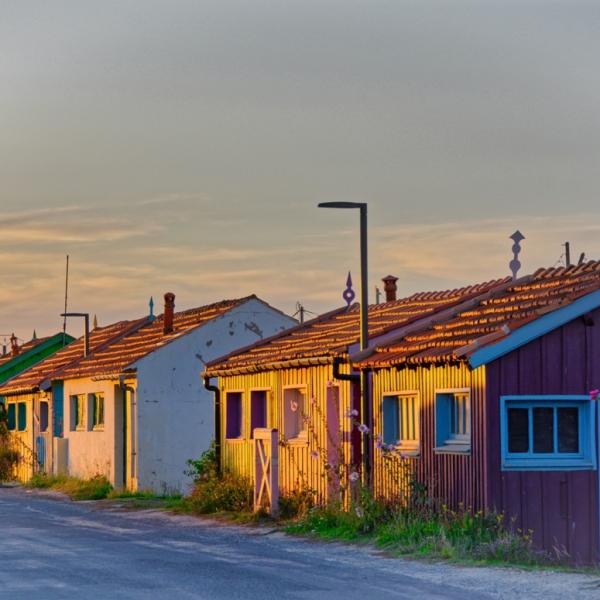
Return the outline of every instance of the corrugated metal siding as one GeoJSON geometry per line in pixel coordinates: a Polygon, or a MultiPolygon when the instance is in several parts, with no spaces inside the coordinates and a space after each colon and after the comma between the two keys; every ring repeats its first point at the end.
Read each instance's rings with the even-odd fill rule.
{"type": "MultiPolygon", "coordinates": [[[[374,431],[376,435],[383,435],[382,414],[382,398],[384,394],[395,392],[417,392],[419,404],[420,456],[407,459],[418,480],[427,486],[429,495],[454,508],[460,504],[477,510],[485,507],[485,441],[484,437],[485,407],[485,370],[481,368],[473,371],[461,364],[456,366],[445,365],[435,367],[397,370],[393,368],[377,370],[373,375],[374,431]],[[435,453],[435,390],[469,388],[471,397],[471,428],[472,450],[470,455],[435,453]]],[[[374,450],[374,488],[376,495],[391,498],[404,493],[402,475],[406,470],[385,460],[381,451],[374,450]]]]}
{"type": "MultiPolygon", "coordinates": [[[[344,429],[343,438],[344,454],[348,462],[350,457],[349,438],[349,420],[344,415],[349,410],[350,392],[350,382],[333,381],[332,365],[270,371],[253,374],[221,377],[219,381],[222,399],[221,403],[223,463],[224,468],[247,477],[254,481],[253,441],[250,437],[250,392],[254,389],[270,389],[268,397],[269,426],[279,430],[279,478],[281,494],[287,494],[295,490],[308,489],[315,490],[318,501],[324,501],[327,497],[328,483],[326,465],[329,445],[326,421],[328,383],[339,385],[340,394],[339,407],[339,421],[344,429]],[[307,443],[285,443],[283,420],[283,398],[285,386],[306,387],[307,408],[310,415],[307,443]],[[230,440],[224,439],[227,391],[243,391],[243,439],[230,440]],[[319,452],[319,458],[313,458],[310,452],[319,452]]],[[[337,440],[337,433],[330,433],[337,440]]]]}
{"type": "Polygon", "coordinates": [[[533,538],[537,544],[551,551],[555,547],[564,548],[576,562],[589,563],[598,561],[598,471],[501,471],[500,442],[500,420],[499,400],[502,395],[539,394],[587,394],[590,389],[600,387],[600,309],[593,313],[594,326],[586,326],[581,318],[530,343],[487,366],[488,380],[487,400],[489,417],[488,424],[489,454],[489,505],[494,508],[516,518],[516,526],[524,530],[533,529],[533,538]]]}

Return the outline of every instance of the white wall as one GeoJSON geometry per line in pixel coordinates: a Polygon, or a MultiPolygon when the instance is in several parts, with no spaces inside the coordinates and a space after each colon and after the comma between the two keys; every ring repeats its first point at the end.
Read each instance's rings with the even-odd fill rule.
{"type": "Polygon", "coordinates": [[[146,356],[137,363],[137,410],[138,414],[137,441],[138,489],[151,489],[157,492],[187,491],[191,480],[184,475],[187,459],[199,457],[209,446],[214,436],[214,395],[205,390],[200,375],[204,369],[205,363],[297,324],[294,320],[256,300],[251,300],[146,356]]]}
{"type": "Polygon", "coordinates": [[[118,467],[115,463],[115,423],[121,423],[120,415],[116,419],[115,410],[115,401],[116,387],[114,382],[106,381],[94,381],[90,379],[76,379],[64,381],[64,436],[68,441],[68,471],[69,475],[82,478],[88,478],[97,475],[105,475],[113,485],[121,485],[116,480],[118,467]],[[71,431],[72,413],[71,396],[82,394],[86,395],[86,425],[87,423],[87,395],[93,393],[104,393],[105,426],[103,430],[83,431],[71,431]]]}

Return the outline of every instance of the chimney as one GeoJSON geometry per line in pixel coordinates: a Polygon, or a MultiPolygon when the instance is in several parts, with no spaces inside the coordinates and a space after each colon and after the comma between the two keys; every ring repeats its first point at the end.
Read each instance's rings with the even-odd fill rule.
{"type": "Polygon", "coordinates": [[[396,283],[399,278],[389,275],[382,279],[384,285],[384,289],[386,297],[386,302],[396,301],[397,297],[397,287],[396,283]]]}
{"type": "Polygon", "coordinates": [[[19,354],[20,348],[19,349],[17,338],[14,333],[13,333],[10,338],[11,348],[11,352],[12,356],[16,356],[19,354]]]}
{"type": "Polygon", "coordinates": [[[168,292],[164,294],[165,307],[164,305],[163,326],[163,333],[166,335],[173,332],[174,306],[175,308],[175,294],[168,292]]]}

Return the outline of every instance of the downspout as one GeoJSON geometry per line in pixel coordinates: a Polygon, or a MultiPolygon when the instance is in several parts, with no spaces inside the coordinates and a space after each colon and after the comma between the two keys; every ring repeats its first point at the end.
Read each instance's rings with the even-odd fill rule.
{"type": "Polygon", "coordinates": [[[342,380],[343,381],[360,382],[361,378],[360,374],[346,374],[340,372],[340,367],[344,362],[341,357],[335,357],[333,363],[333,375],[334,379],[342,380]]]}
{"type": "Polygon", "coordinates": [[[214,434],[215,446],[215,451],[217,466],[217,470],[220,475],[221,471],[221,399],[220,390],[218,386],[210,384],[211,377],[205,375],[203,378],[204,382],[204,386],[206,390],[214,393],[214,406],[215,410],[214,414],[215,422],[215,430],[214,434]]]}

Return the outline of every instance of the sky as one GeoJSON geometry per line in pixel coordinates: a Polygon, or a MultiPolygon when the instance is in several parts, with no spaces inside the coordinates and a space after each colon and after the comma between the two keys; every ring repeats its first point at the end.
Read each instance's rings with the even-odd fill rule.
{"type": "Polygon", "coordinates": [[[178,309],[254,293],[291,315],[298,301],[315,314],[341,305],[347,271],[359,282],[358,213],[318,209],[317,202],[343,200],[368,202],[370,301],[382,276],[397,275],[400,296],[422,290],[445,289],[507,275],[512,243],[508,238],[518,228],[524,233],[521,274],[564,262],[562,244],[570,239],[573,257],[600,258],[600,82],[596,57],[600,56],[600,6],[599,2],[378,0],[138,0],[70,1],[3,0],[0,9],[0,336],[14,332],[24,340],[61,329],[65,255],[70,255],[69,309],[97,314],[100,325],[146,314],[150,295],[161,313],[163,292],[174,291],[178,309]]]}

